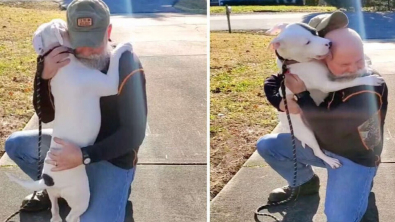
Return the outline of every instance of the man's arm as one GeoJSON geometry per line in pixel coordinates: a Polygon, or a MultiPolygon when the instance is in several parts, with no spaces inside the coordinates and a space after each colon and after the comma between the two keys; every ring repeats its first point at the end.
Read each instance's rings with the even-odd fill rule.
{"type": "Polygon", "coordinates": [[[282,81],[280,77],[276,75],[272,75],[265,80],[264,85],[264,91],[266,96],[268,100],[277,110],[281,111],[280,106],[281,100],[282,102],[282,97],[280,96],[279,91],[281,84],[282,81]]]}
{"type": "Polygon", "coordinates": [[[355,93],[345,98],[343,103],[334,108],[328,109],[327,107],[317,106],[309,95],[304,96],[297,101],[302,110],[304,118],[306,119],[309,125],[315,133],[318,136],[330,133],[334,133],[342,135],[346,135],[353,132],[381,108],[383,102],[380,94],[372,90],[364,90],[355,93]]]}
{"type": "Polygon", "coordinates": [[[119,70],[120,76],[120,87],[118,97],[118,107],[120,120],[120,128],[113,134],[99,142],[91,146],[83,147],[90,157],[92,162],[97,162],[103,160],[109,160],[123,155],[133,150],[137,152],[145,137],[145,133],[147,120],[147,112],[146,85],[144,72],[138,69],[142,69],[141,63],[136,55],[126,51],[121,57],[119,70]]]}

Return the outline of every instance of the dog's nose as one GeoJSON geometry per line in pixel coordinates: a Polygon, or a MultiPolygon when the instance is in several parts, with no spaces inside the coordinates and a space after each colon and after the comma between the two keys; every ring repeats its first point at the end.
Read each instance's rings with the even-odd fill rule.
{"type": "Polygon", "coordinates": [[[332,46],[332,42],[330,42],[327,44],[325,45],[328,46],[330,49],[332,46]]]}

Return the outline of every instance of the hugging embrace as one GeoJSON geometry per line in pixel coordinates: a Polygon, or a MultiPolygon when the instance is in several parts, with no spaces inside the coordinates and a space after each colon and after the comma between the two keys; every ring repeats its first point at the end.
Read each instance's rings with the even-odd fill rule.
{"type": "Polygon", "coordinates": [[[33,103],[40,120],[45,123],[53,122],[53,129],[42,130],[41,157],[37,152],[38,130],[32,130],[16,132],[9,136],[5,144],[5,149],[10,158],[31,178],[35,180],[38,173],[41,178],[37,181],[22,181],[10,175],[11,179],[25,187],[38,192],[33,200],[29,195],[22,203],[21,210],[30,212],[51,209],[52,217],[50,222],[61,222],[58,203],[58,198],[64,198],[71,209],[66,218],[66,222],[109,222],[125,222],[126,207],[137,166],[137,154],[145,136],[147,116],[147,104],[144,73],[141,64],[130,43],[118,44],[114,50],[109,43],[111,33],[110,10],[102,0],[74,0],[67,6],[67,23],[60,19],[55,19],[40,26],[34,34],[33,43],[35,50],[43,60],[43,69],[38,71],[34,86],[35,92],[33,103]],[[43,165],[42,172],[37,172],[41,165],[43,165]]]}
{"type": "Polygon", "coordinates": [[[282,32],[271,43],[276,51],[279,67],[286,63],[287,69],[285,76],[286,100],[296,138],[297,178],[294,182],[294,171],[293,147],[280,86],[284,80],[275,74],[265,80],[264,89],[267,99],[279,112],[280,121],[286,133],[264,135],[257,143],[257,151],[273,169],[288,182],[287,186],[273,190],[268,197],[269,204],[289,199],[292,189],[296,192],[293,198],[318,193],[320,185],[319,177],[313,171],[312,166],[327,168],[328,175],[325,204],[325,212],[328,222],[340,222],[361,221],[368,207],[368,199],[379,164],[383,145],[383,130],[388,103],[387,98],[388,90],[383,78],[373,70],[367,67],[361,38],[354,30],[347,28],[349,18],[343,13],[338,11],[331,14],[319,15],[311,19],[308,24],[298,24],[280,25],[268,31],[272,33],[279,30],[282,32]]]}

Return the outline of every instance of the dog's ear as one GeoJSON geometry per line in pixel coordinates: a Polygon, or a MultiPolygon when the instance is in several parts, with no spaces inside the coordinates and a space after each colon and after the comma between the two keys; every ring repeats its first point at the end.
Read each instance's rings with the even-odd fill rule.
{"type": "Polygon", "coordinates": [[[280,23],[278,24],[272,28],[266,31],[265,34],[268,35],[276,35],[280,33],[285,29],[288,24],[289,23],[280,23]]]}
{"type": "Polygon", "coordinates": [[[61,45],[65,44],[63,42],[63,38],[61,34],[61,31],[63,31],[63,29],[64,28],[60,27],[60,24],[55,22],[53,22],[51,26],[51,28],[53,31],[60,45],[61,45]]]}
{"type": "Polygon", "coordinates": [[[33,44],[34,50],[35,50],[37,54],[42,55],[44,52],[44,47],[41,35],[40,33],[35,32],[33,36],[33,44]]]}
{"type": "Polygon", "coordinates": [[[282,43],[282,39],[281,37],[277,37],[275,38],[269,43],[268,48],[272,46],[272,49],[275,50],[276,50],[281,47],[282,43]]]}

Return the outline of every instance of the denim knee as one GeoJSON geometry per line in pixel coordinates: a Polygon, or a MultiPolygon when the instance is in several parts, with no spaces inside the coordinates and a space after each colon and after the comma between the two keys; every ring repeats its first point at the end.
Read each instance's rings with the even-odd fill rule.
{"type": "Polygon", "coordinates": [[[4,148],[8,156],[12,159],[13,159],[18,155],[16,154],[18,149],[17,148],[17,134],[18,133],[14,132],[7,138],[5,142],[5,146],[4,148]]]}
{"type": "Polygon", "coordinates": [[[277,137],[271,134],[267,134],[259,139],[256,146],[258,153],[265,159],[270,156],[272,156],[271,148],[276,147],[277,137]]]}

